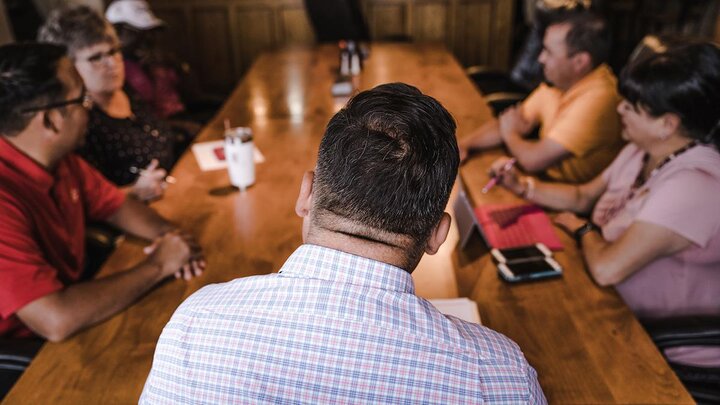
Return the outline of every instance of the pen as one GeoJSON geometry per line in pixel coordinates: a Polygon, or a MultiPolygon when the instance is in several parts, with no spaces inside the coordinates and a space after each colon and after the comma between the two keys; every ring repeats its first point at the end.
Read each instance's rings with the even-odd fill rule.
{"type": "MultiPolygon", "coordinates": [[[[140,169],[132,165],[129,169],[130,172],[136,174],[144,175],[147,171],[143,169],[140,169]]],[[[169,175],[164,178],[164,182],[171,184],[176,184],[177,180],[175,177],[169,175]]]]}
{"type": "Polygon", "coordinates": [[[499,182],[503,174],[511,169],[516,162],[516,158],[511,158],[513,159],[508,160],[504,166],[496,173],[494,175],[487,184],[483,187],[481,191],[485,194],[493,187],[499,182]]]}

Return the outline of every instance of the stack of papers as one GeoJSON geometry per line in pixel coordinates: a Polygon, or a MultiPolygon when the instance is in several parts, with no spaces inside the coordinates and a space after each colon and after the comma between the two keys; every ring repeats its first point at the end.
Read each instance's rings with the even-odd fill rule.
{"type": "Polygon", "coordinates": [[[481,321],[477,306],[475,302],[467,298],[453,298],[449,299],[432,299],[428,300],[437,309],[444,314],[454,316],[469,322],[481,324],[481,321]]]}
{"type": "MultiPolygon", "coordinates": [[[[192,145],[192,151],[195,157],[199,167],[203,171],[208,171],[228,168],[225,158],[224,148],[225,140],[219,140],[217,141],[213,141],[196,143],[192,145]]],[[[265,162],[265,158],[258,148],[255,145],[254,150],[254,161],[256,164],[265,162]]]]}

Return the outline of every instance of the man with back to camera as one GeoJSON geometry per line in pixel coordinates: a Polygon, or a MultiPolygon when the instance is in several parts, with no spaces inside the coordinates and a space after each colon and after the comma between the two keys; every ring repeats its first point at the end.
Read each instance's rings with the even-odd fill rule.
{"type": "Polygon", "coordinates": [[[93,105],[64,47],[48,44],[27,43],[0,46],[0,207],[0,337],[28,337],[36,334],[52,341],[60,341],[80,330],[102,321],[127,307],[163,279],[172,275],[188,279],[201,273],[205,265],[200,249],[190,237],[181,233],[151,209],[123,194],[83,160],[71,152],[83,143],[87,121],[87,110],[93,105]],[[106,220],[124,231],[152,241],[147,259],[128,270],[90,281],[79,282],[83,269],[86,220],[106,220]]]}
{"type": "Polygon", "coordinates": [[[470,152],[504,144],[524,170],[531,173],[542,173],[553,180],[574,183],[582,183],[593,179],[612,161],[622,147],[620,120],[616,108],[620,101],[617,91],[617,80],[605,62],[609,56],[610,38],[607,22],[599,16],[588,11],[575,11],[560,14],[546,29],[543,41],[543,49],[537,61],[542,64],[545,78],[550,85],[542,84],[521,103],[504,111],[498,119],[490,121],[460,141],[461,160],[465,160],[470,152]],[[539,124],[539,140],[526,139],[539,124]]]}
{"type": "Polygon", "coordinates": [[[451,220],[444,210],[457,174],[459,159],[453,118],[436,100],[407,85],[394,82],[358,94],[330,120],[320,146],[316,170],[304,173],[295,212],[303,218],[303,244],[292,254],[277,274],[241,278],[201,289],[182,304],[163,331],[140,402],[146,404],[189,402],[202,403],[398,403],[450,403],[471,402],[546,403],[535,373],[513,341],[480,325],[441,314],[427,301],[415,295],[411,274],[424,253],[435,254],[447,236],[451,220]]]}

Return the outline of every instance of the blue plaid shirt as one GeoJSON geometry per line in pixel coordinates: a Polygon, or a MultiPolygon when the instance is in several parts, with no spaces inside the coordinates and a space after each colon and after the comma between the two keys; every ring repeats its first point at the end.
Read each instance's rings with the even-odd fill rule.
{"type": "Polygon", "coordinates": [[[143,404],[220,403],[426,403],[446,404],[467,403],[546,403],[534,369],[528,364],[518,346],[505,337],[484,327],[441,314],[427,301],[415,295],[413,280],[406,271],[381,262],[314,245],[302,245],[287,261],[278,274],[242,278],[226,283],[207,286],[193,295],[180,306],[162,333],[155,353],[153,365],[140,400],[143,404]]]}

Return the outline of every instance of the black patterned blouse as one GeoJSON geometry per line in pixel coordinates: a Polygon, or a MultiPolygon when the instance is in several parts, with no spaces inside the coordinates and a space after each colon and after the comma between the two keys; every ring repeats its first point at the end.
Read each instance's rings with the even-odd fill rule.
{"type": "Polygon", "coordinates": [[[131,172],[132,168],[142,169],[148,165],[152,159],[158,159],[159,166],[169,171],[175,163],[182,152],[183,147],[187,145],[185,141],[186,135],[170,127],[168,123],[156,117],[144,105],[132,101],[132,108],[134,115],[129,118],[120,119],[109,116],[96,105],[89,113],[88,131],[85,145],[77,152],[111,181],[120,186],[132,183],[139,174],[131,172]]]}

